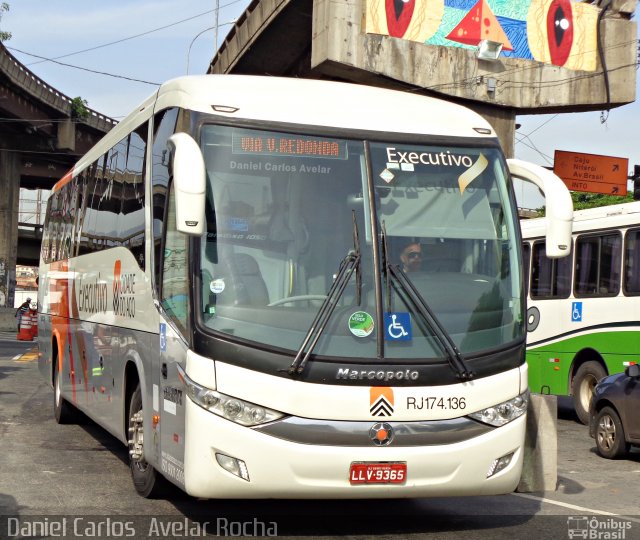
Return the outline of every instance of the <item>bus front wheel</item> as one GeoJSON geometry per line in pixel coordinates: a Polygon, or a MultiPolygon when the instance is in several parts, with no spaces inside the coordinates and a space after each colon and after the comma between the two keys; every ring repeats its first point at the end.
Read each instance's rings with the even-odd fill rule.
{"type": "Polygon", "coordinates": [[[130,399],[128,430],[128,439],[130,468],[135,489],[141,495],[146,498],[157,498],[162,494],[164,485],[162,481],[163,479],[152,466],[146,461],[145,456],[142,397],[140,385],[138,384],[130,399]]]}
{"type": "Polygon", "coordinates": [[[584,424],[589,424],[589,408],[596,384],[607,375],[605,370],[602,365],[594,361],[590,361],[581,365],[576,372],[572,382],[572,389],[573,401],[576,413],[580,421],[584,424]]]}

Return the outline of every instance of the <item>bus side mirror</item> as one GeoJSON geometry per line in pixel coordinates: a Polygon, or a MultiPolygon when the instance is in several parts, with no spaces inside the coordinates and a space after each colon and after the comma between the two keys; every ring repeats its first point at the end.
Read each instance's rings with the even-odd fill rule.
{"type": "Polygon", "coordinates": [[[563,181],[552,172],[544,168],[525,161],[514,159],[508,159],[507,162],[511,175],[534,184],[544,193],[546,201],[546,256],[550,258],[560,258],[569,255],[571,250],[571,245],[573,214],[573,205],[569,191],[563,181]]]}
{"type": "Polygon", "coordinates": [[[172,171],[176,210],[176,227],[177,231],[194,236],[203,236],[206,227],[205,214],[206,182],[206,170],[203,156],[199,146],[191,136],[185,133],[177,133],[168,138],[168,143],[172,156],[172,171]]]}

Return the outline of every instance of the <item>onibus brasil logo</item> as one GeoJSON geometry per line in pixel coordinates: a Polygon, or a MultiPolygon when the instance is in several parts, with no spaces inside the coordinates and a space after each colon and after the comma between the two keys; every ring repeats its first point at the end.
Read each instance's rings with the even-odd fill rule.
{"type": "Polygon", "coordinates": [[[568,536],[569,539],[579,538],[587,540],[624,540],[626,537],[626,532],[631,529],[631,522],[613,518],[609,518],[590,516],[571,516],[567,518],[568,536]]]}

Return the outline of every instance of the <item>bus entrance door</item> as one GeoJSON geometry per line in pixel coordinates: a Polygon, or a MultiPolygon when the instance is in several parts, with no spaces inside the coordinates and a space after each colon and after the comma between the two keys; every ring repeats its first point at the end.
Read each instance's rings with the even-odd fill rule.
{"type": "Polygon", "coordinates": [[[160,445],[158,458],[160,470],[165,477],[184,488],[184,475],[185,401],[187,397],[183,390],[183,386],[178,376],[177,361],[186,357],[186,348],[184,342],[171,325],[160,323],[160,352],[154,375],[154,379],[159,390],[159,405],[160,421],[156,429],[160,431],[160,445]]]}

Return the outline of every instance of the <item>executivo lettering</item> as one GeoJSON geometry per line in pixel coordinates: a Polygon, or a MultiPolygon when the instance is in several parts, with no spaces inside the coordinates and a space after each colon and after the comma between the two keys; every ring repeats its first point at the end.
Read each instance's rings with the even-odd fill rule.
{"type": "Polygon", "coordinates": [[[394,147],[388,147],[386,150],[388,163],[409,164],[419,164],[437,166],[458,167],[462,166],[468,168],[473,167],[473,161],[470,156],[452,154],[449,150],[438,152],[413,152],[411,151],[405,152],[398,150],[394,147]]]}
{"type": "Polygon", "coordinates": [[[101,281],[101,276],[99,273],[98,276],[92,279],[78,279],[78,308],[80,312],[92,314],[99,313],[106,313],[108,305],[108,301],[107,297],[108,293],[107,284],[101,281]]]}

